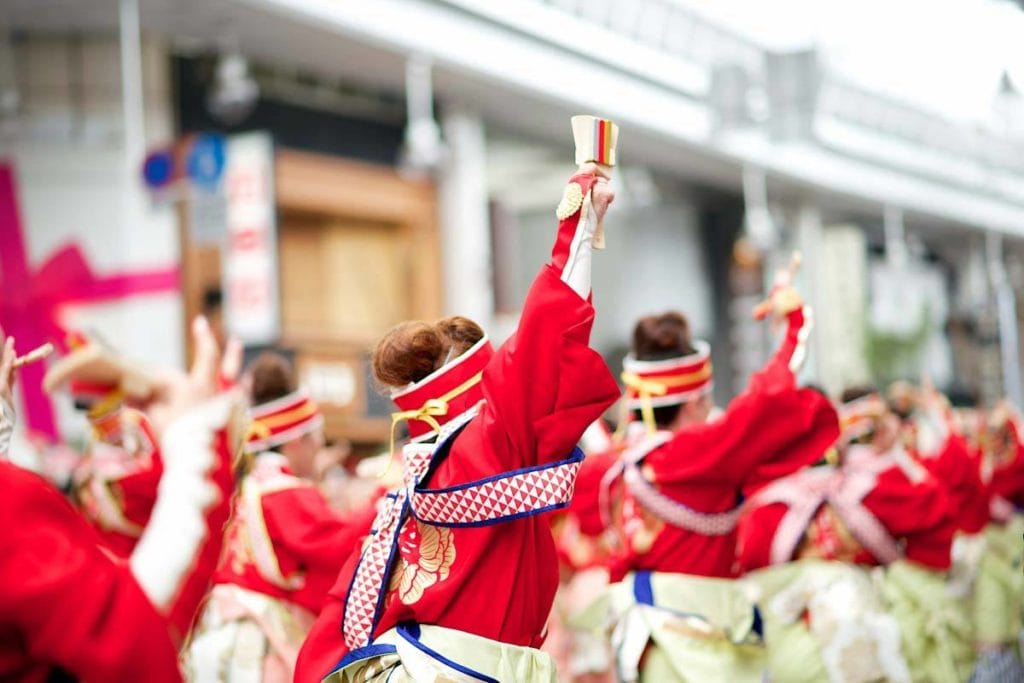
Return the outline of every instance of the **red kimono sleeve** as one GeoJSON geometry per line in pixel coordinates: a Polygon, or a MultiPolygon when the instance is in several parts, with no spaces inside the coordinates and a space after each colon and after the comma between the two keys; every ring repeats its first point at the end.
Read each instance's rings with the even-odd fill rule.
{"type": "Polygon", "coordinates": [[[921,458],[920,462],[947,491],[952,509],[955,513],[958,528],[967,533],[976,533],[981,531],[989,521],[989,498],[981,479],[979,466],[971,454],[962,436],[951,433],[938,456],[921,458]]]}
{"type": "MultiPolygon", "coordinates": [[[[340,548],[353,548],[368,532],[375,516],[375,508],[371,505],[357,511],[347,519],[338,515],[314,486],[294,488],[268,494],[262,497],[264,517],[268,532],[276,545],[308,567],[322,563],[325,556],[337,555],[340,548]]],[[[333,560],[336,570],[338,562],[333,560]]]]}
{"type": "Polygon", "coordinates": [[[654,468],[659,483],[691,481],[697,478],[744,487],[747,496],[761,486],[817,461],[838,436],[838,418],[829,400],[814,390],[797,388],[793,369],[802,358],[809,322],[802,308],[788,314],[786,336],[776,353],[764,368],[753,376],[746,391],[731,402],[722,416],[714,421],[681,429],[669,443],[649,456],[646,462],[654,468]]]}
{"type": "Polygon", "coordinates": [[[581,533],[597,538],[604,532],[605,528],[601,510],[601,491],[603,479],[609,470],[617,463],[620,453],[617,448],[609,451],[588,456],[583,462],[578,474],[573,498],[568,509],[568,513],[577,517],[581,533]]]}
{"type": "Polygon", "coordinates": [[[950,550],[956,526],[950,507],[950,500],[943,488],[929,474],[918,481],[911,480],[899,467],[892,467],[880,474],[875,487],[863,500],[863,504],[875,515],[893,537],[904,544],[906,559],[940,570],[948,569],[950,565],[950,550]]]}
{"type": "MultiPolygon", "coordinates": [[[[465,466],[458,477],[479,477],[567,458],[585,430],[619,396],[619,388],[601,356],[588,346],[595,313],[588,287],[585,295],[572,285],[580,260],[578,245],[580,231],[585,230],[583,211],[561,221],[551,261],[542,268],[527,294],[517,331],[496,353],[483,373],[482,384],[486,403],[479,414],[459,436],[452,450],[466,451],[465,466]]],[[[581,185],[586,196],[595,180],[590,176],[576,176],[571,180],[581,185]]]]}
{"type": "Polygon", "coordinates": [[[176,654],[164,621],[142,591],[127,566],[118,564],[99,549],[97,537],[76,511],[40,477],[0,461],[0,476],[5,494],[0,497],[0,515],[6,522],[0,526],[0,629],[0,679],[45,680],[49,670],[57,666],[81,681],[181,681],[176,654]]]}
{"type": "Polygon", "coordinates": [[[348,557],[359,545],[370,529],[376,514],[375,507],[371,504],[345,517],[338,515],[328,504],[321,493],[314,486],[302,486],[262,495],[262,509],[268,534],[272,541],[282,570],[286,575],[300,570],[306,577],[305,585],[293,598],[316,614],[333,584],[342,565],[348,557]]]}

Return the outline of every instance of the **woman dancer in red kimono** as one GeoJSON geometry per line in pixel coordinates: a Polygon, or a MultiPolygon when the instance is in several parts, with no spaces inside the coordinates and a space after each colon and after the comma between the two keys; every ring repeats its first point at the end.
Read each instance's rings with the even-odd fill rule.
{"type": "Polygon", "coordinates": [[[1024,679],[1024,669],[1019,654],[1018,642],[1024,611],[1024,551],[1020,542],[1024,531],[1024,437],[1024,423],[1016,409],[1003,402],[993,410],[981,431],[982,476],[990,500],[989,521],[983,532],[984,544],[973,594],[973,614],[976,647],[979,658],[972,680],[978,683],[1024,679]]]}
{"type": "Polygon", "coordinates": [[[323,446],[323,416],[306,394],[297,388],[293,372],[285,357],[267,352],[256,359],[249,370],[252,423],[246,450],[252,459],[242,480],[226,536],[226,549],[214,578],[214,586],[188,650],[185,667],[191,681],[292,681],[297,653],[342,565],[369,530],[375,511],[372,504],[344,519],[332,510],[312,481],[315,456],[323,446]]]}
{"type": "Polygon", "coordinates": [[[548,519],[540,513],[567,505],[582,454],[575,446],[583,432],[615,399],[619,391],[602,358],[587,345],[594,317],[590,287],[590,261],[594,236],[613,197],[602,165],[585,163],[570,180],[556,214],[560,220],[550,263],[542,267],[527,296],[517,332],[495,352],[480,327],[465,318],[405,323],[391,330],[377,346],[373,361],[376,378],[393,388],[392,398],[401,410],[394,419],[408,419],[412,443],[404,449],[405,486],[390,493],[362,553],[350,557],[299,657],[296,681],[435,680],[445,677],[508,681],[555,681],[551,657],[539,651],[558,581],[558,563],[548,519]]]}
{"type": "Polygon", "coordinates": [[[957,528],[962,534],[971,535],[979,533],[984,527],[989,517],[989,497],[981,476],[981,464],[977,455],[973,453],[955,421],[948,399],[928,383],[918,388],[900,381],[888,389],[888,402],[893,413],[902,419],[902,440],[905,448],[934,478],[947,493],[951,509],[955,511],[957,528]]]}
{"type": "Polygon", "coordinates": [[[804,359],[810,312],[787,280],[780,280],[768,299],[755,313],[760,318],[772,312],[786,323],[785,339],[768,364],[751,379],[748,389],[731,403],[722,415],[712,420],[710,346],[691,339],[685,319],[677,312],[642,319],[635,328],[632,353],[624,362],[628,406],[639,413],[650,432],[629,446],[607,479],[622,540],[620,552],[611,561],[611,580],[621,582],[609,591],[616,625],[613,637],[620,680],[702,681],[707,680],[761,681],[762,663],[754,609],[736,580],[735,545],[740,502],[762,485],[815,461],[836,436],[837,422],[833,408],[821,394],[796,387],[795,373],[804,359]]]}
{"type": "MultiPolygon", "coordinates": [[[[84,681],[181,681],[176,653],[190,626],[218,558],[233,485],[231,466],[237,443],[237,392],[217,392],[218,349],[204,320],[193,325],[197,359],[189,376],[169,375],[161,386],[159,398],[147,407],[168,458],[165,479],[144,534],[127,562],[121,562],[101,548],[100,539],[77,511],[45,480],[0,459],[0,515],[5,521],[0,531],[0,679],[31,682],[62,679],[67,676],[84,681]]],[[[6,449],[14,418],[10,388],[14,362],[13,339],[8,339],[0,359],[0,454],[6,449]]]]}
{"type": "Polygon", "coordinates": [[[764,619],[769,673],[775,679],[796,681],[927,680],[956,681],[964,672],[956,672],[971,657],[963,650],[965,620],[944,590],[955,526],[946,491],[899,443],[900,423],[877,393],[864,390],[849,391],[840,412],[844,427],[835,464],[821,463],[781,479],[759,491],[748,503],[739,527],[739,566],[760,590],[759,602],[764,619]],[[887,566],[885,585],[880,590],[865,569],[882,565],[887,566]],[[930,615],[917,600],[913,585],[937,607],[930,615]],[[930,618],[928,629],[918,620],[930,618]]]}
{"type": "Polygon", "coordinates": [[[125,405],[123,394],[116,385],[83,379],[98,361],[118,361],[109,350],[76,332],[68,341],[69,353],[46,373],[44,385],[50,392],[65,384],[76,408],[84,410],[92,431],[85,455],[72,472],[73,497],[85,518],[96,530],[106,547],[119,557],[128,559],[138,542],[152,512],[163,467],[158,441],[148,417],[141,411],[125,405]]]}

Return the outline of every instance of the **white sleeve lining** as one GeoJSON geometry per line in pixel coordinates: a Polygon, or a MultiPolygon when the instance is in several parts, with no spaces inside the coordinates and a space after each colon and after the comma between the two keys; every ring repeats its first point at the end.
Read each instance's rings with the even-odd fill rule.
{"type": "Polygon", "coordinates": [[[805,305],[802,310],[804,319],[803,324],[797,334],[797,342],[789,362],[789,369],[795,375],[799,373],[803,366],[806,360],[808,348],[807,343],[814,326],[813,311],[810,306],[805,305]]]}
{"type": "Polygon", "coordinates": [[[163,613],[169,609],[188,573],[192,569],[207,534],[206,510],[217,501],[220,494],[208,477],[215,464],[216,454],[213,440],[217,431],[227,423],[233,402],[232,394],[222,394],[174,420],[163,435],[161,445],[164,468],[151,518],[130,559],[132,573],[154,606],[163,613]]]}
{"type": "Polygon", "coordinates": [[[575,233],[572,240],[567,261],[561,275],[561,280],[569,285],[581,298],[585,299],[589,297],[591,290],[591,265],[593,242],[597,222],[591,199],[591,192],[588,191],[583,200],[580,211],[580,216],[575,233]]]}

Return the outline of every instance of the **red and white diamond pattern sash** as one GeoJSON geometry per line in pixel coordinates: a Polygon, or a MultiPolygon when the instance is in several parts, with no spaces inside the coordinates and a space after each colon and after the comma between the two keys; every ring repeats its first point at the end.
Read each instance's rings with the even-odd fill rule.
{"type": "Polygon", "coordinates": [[[350,650],[368,645],[372,639],[381,596],[389,578],[392,562],[397,546],[397,538],[408,515],[407,501],[408,492],[428,468],[434,448],[414,445],[403,450],[405,487],[395,490],[382,500],[383,507],[379,510],[374,522],[370,536],[360,558],[346,601],[342,624],[343,637],[350,650]]]}
{"type": "Polygon", "coordinates": [[[379,511],[374,523],[374,529],[360,558],[346,600],[342,626],[343,637],[350,650],[368,645],[372,638],[382,591],[388,580],[398,535],[407,516],[406,501],[406,489],[399,489],[385,500],[386,507],[379,511]]]}
{"type": "Polygon", "coordinates": [[[491,524],[564,506],[572,499],[576,477],[582,461],[582,453],[578,450],[568,459],[542,467],[507,473],[500,476],[447,489],[431,490],[415,489],[410,500],[414,516],[420,521],[437,526],[472,526],[478,524],[491,524]]]}
{"type": "Polygon", "coordinates": [[[433,453],[422,450],[405,452],[405,487],[389,494],[375,520],[372,533],[361,555],[346,601],[342,624],[343,637],[350,650],[371,644],[383,593],[388,582],[398,538],[409,516],[410,501],[420,522],[439,526],[466,526],[495,524],[569,504],[574,490],[575,478],[583,458],[582,452],[576,449],[568,459],[542,467],[508,473],[489,479],[441,490],[418,490],[415,485],[428,469],[433,453]]]}
{"type": "Polygon", "coordinates": [[[648,454],[672,439],[672,432],[660,431],[623,452],[621,464],[606,476],[609,482],[602,481],[602,492],[611,485],[610,477],[621,475],[630,492],[642,507],[669,525],[706,536],[720,536],[729,534],[735,529],[742,510],[741,506],[722,513],[706,513],[695,510],[657,490],[642,474],[639,464],[648,454]]]}

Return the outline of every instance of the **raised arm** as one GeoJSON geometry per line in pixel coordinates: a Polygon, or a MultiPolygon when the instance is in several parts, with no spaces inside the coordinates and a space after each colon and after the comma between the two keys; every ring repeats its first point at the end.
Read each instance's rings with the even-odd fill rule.
{"type": "Polygon", "coordinates": [[[787,281],[773,289],[768,299],[755,310],[755,317],[764,318],[770,315],[785,321],[785,333],[779,347],[765,366],[753,376],[746,390],[732,401],[720,417],[706,424],[681,430],[664,450],[663,462],[667,472],[658,478],[665,480],[705,477],[742,485],[748,492],[818,460],[838,436],[838,417],[827,398],[811,389],[798,389],[795,377],[806,357],[806,345],[811,327],[811,312],[795,289],[787,281]],[[679,457],[677,451],[686,453],[687,457],[679,457]]]}
{"type": "Polygon", "coordinates": [[[762,320],[770,316],[778,320],[784,320],[785,332],[781,343],[768,363],[751,378],[747,392],[770,392],[788,389],[795,386],[795,378],[806,360],[807,344],[813,325],[812,309],[805,305],[802,297],[791,282],[800,263],[799,254],[794,254],[790,267],[777,275],[775,283],[766,300],[755,308],[753,314],[756,319],[762,320]]]}
{"type": "MultiPolygon", "coordinates": [[[[239,389],[219,391],[221,385],[220,352],[205,319],[199,318],[192,324],[197,360],[188,376],[172,376],[167,379],[156,402],[148,407],[147,412],[160,434],[164,468],[151,518],[130,560],[132,573],[152,603],[166,619],[173,639],[178,643],[188,631],[207,590],[223,544],[223,528],[227,521],[234,484],[232,465],[241,442],[241,395],[239,389]]],[[[233,362],[231,357],[223,359],[225,367],[233,362]]]]}
{"type": "MultiPolygon", "coordinates": [[[[584,431],[618,396],[619,390],[601,356],[588,346],[594,318],[591,294],[591,262],[595,241],[600,239],[603,216],[615,197],[608,183],[611,157],[584,152],[577,172],[569,179],[555,213],[558,221],[551,258],[536,277],[525,300],[518,330],[495,354],[484,373],[482,387],[487,400],[480,417],[465,430],[455,444],[455,449],[468,449],[475,454],[464,459],[469,467],[452,476],[475,476],[566,459],[584,431]]],[[[577,136],[577,149],[584,147],[577,136]]],[[[600,122],[606,128],[613,124],[600,122]]]]}

